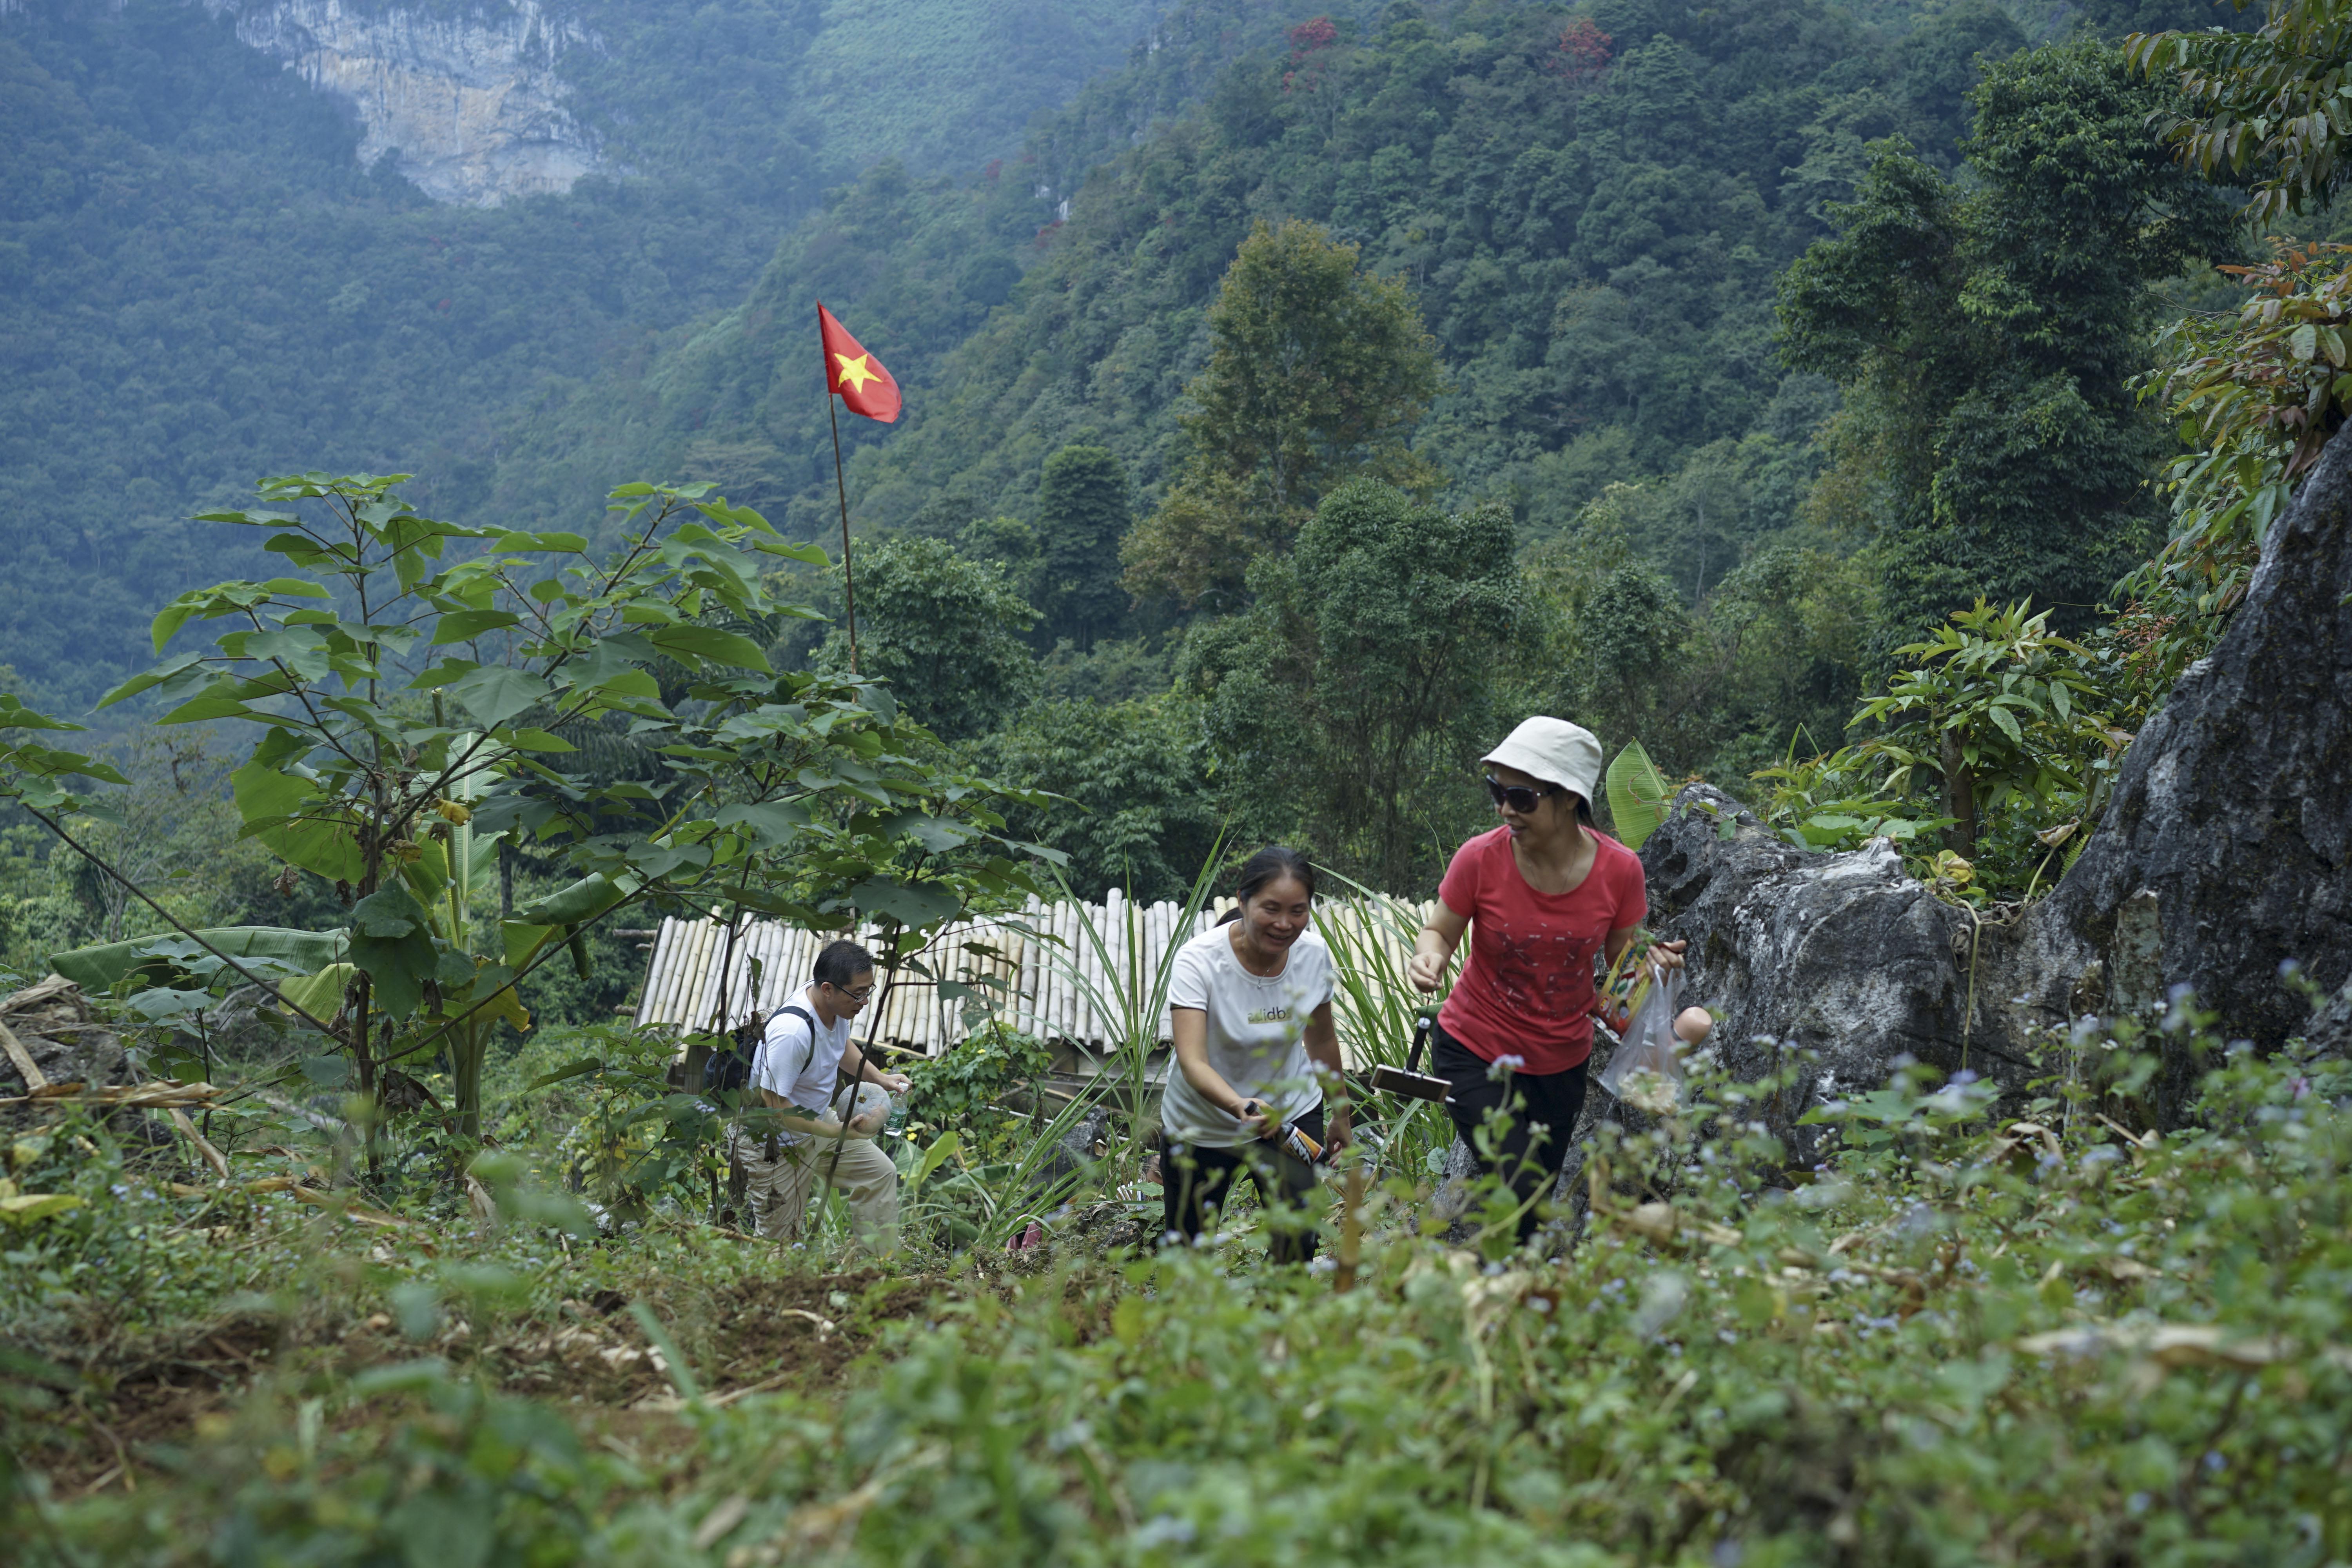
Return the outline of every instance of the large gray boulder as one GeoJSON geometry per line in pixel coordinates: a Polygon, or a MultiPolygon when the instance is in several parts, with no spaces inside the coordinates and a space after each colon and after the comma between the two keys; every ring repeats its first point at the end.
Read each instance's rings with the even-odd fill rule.
{"type": "Polygon", "coordinates": [[[2027,1026],[2088,1011],[2107,1014],[2159,1007],[2172,986],[2190,985],[2229,1034],[2269,1047],[2310,1026],[2309,1005],[2280,980],[2280,964],[2291,959],[2328,992],[2352,978],[2352,441],[2333,440],[2266,542],[2244,602],[2214,652],[2191,667],[2129,747],[2113,800],[2080,858],[2020,931],[2004,966],[2014,1025],[2027,1026]]]}
{"type": "Polygon", "coordinates": [[[1665,821],[1642,846],[1654,928],[1663,939],[1687,941],[1685,999],[1716,1015],[1715,1053],[1738,1077],[1754,1080],[1801,1051],[1813,1058],[1802,1084],[1783,1094],[1766,1118],[1782,1136],[1810,1142],[1794,1120],[1820,1099],[1882,1086],[1895,1058],[1906,1056],[1951,1072],[1966,1067],[1987,1076],[2021,1081],[2027,1064],[2005,1039],[1987,1039],[1963,1023],[1970,920],[1907,874],[1898,853],[1883,839],[1858,852],[1823,853],[1791,846],[1718,788],[1692,784],[1676,795],[1665,821]]]}

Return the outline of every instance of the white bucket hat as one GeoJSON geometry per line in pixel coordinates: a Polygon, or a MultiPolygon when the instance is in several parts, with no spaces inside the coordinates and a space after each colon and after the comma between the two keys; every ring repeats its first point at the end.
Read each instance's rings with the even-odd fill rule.
{"type": "Polygon", "coordinates": [[[1558,784],[1593,804],[1602,766],[1602,750],[1596,736],[1580,726],[1557,718],[1538,715],[1524,721],[1494,750],[1480,760],[1485,763],[1495,763],[1517,769],[1542,782],[1558,784]]]}

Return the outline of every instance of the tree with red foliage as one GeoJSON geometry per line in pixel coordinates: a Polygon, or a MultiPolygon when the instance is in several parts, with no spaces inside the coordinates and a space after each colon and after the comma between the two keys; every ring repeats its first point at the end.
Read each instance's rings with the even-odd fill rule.
{"type": "Polygon", "coordinates": [[[1596,81],[1605,71],[1612,57],[1612,38],[1588,17],[1580,17],[1563,29],[1549,57],[1544,62],[1544,70],[1574,84],[1584,85],[1596,81]]]}
{"type": "Polygon", "coordinates": [[[1331,47],[1338,39],[1338,26],[1327,16],[1318,16],[1292,27],[1287,34],[1293,48],[1283,80],[1286,94],[1297,84],[1310,91],[1315,90],[1321,78],[1320,61],[1315,68],[1302,72],[1301,68],[1311,55],[1331,47]]]}

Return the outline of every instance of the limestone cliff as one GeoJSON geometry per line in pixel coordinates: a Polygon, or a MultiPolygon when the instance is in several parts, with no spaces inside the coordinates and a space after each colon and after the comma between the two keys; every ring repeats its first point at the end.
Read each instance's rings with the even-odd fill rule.
{"type": "Polygon", "coordinates": [[[594,45],[579,24],[552,16],[534,0],[481,0],[460,9],[410,7],[356,0],[205,0],[210,10],[232,14],[241,40],[286,62],[310,83],[352,103],[364,132],[360,155],[368,161],[393,151],[400,171],[434,199],[488,206],[510,197],[563,191],[598,164],[595,150],[567,108],[555,65],[563,50],[594,45]]]}

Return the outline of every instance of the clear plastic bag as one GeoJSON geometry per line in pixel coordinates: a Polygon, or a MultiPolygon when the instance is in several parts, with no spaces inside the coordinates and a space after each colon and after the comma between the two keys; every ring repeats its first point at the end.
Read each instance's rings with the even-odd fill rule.
{"type": "Polygon", "coordinates": [[[1682,984],[1682,972],[1673,969],[1661,975],[1654,973],[1621,1039],[1621,1043],[1597,1080],[1601,1087],[1626,1104],[1655,1115],[1672,1110],[1678,1100],[1684,1076],[1675,1026],[1682,984]]]}

